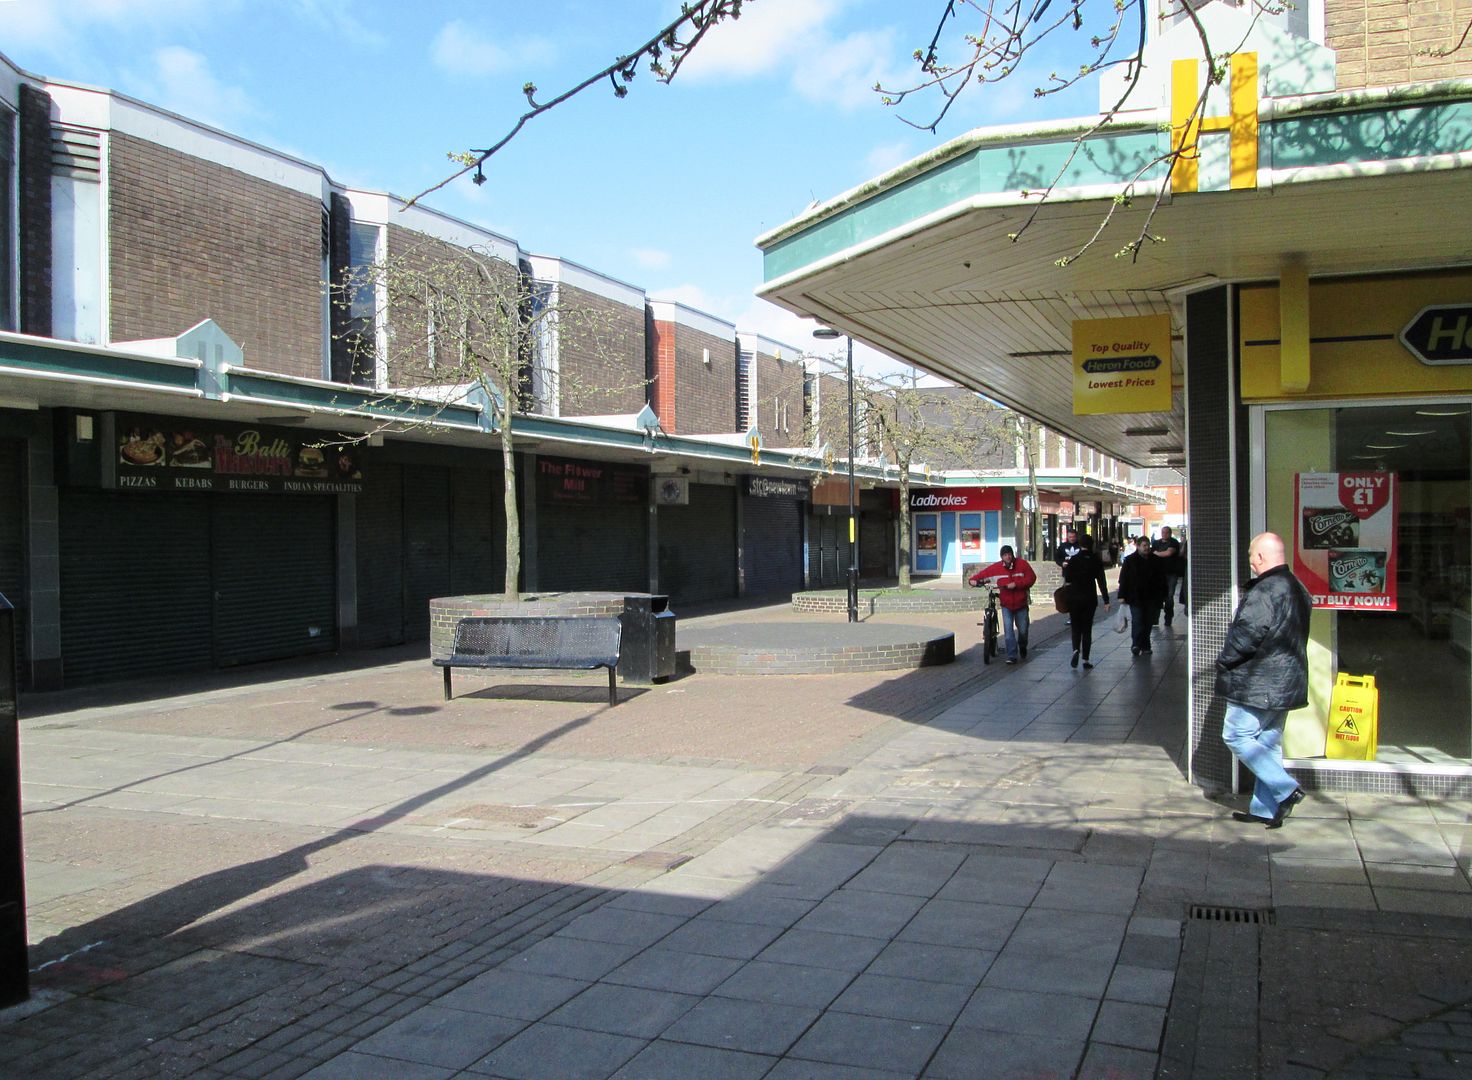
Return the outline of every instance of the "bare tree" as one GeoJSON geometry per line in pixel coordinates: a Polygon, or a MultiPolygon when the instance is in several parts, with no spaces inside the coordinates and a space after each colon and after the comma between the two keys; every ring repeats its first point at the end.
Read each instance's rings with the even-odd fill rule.
{"type": "Polygon", "coordinates": [[[1007,441],[1012,430],[1011,413],[962,388],[918,388],[906,384],[902,375],[879,378],[855,375],[855,435],[860,457],[882,458],[897,467],[899,483],[899,588],[911,589],[909,488],[911,469],[926,466],[935,469],[966,469],[978,471],[990,463],[1007,441]]]}
{"type": "Polygon", "coordinates": [[[647,384],[642,371],[630,372],[626,386],[584,383],[558,363],[551,342],[576,342],[583,351],[604,352],[618,334],[606,312],[569,303],[558,290],[530,278],[518,267],[483,251],[427,239],[372,264],[358,267],[330,288],[334,305],[344,317],[335,336],[351,351],[354,377],[383,391],[383,402],[394,417],[358,438],[411,429],[437,431],[448,408],[469,405],[485,410],[499,439],[502,463],[505,546],[504,592],[509,600],[519,597],[521,539],[515,458],[517,417],[558,408],[564,412],[586,412],[584,404],[602,402],[626,389],[647,384]]]}

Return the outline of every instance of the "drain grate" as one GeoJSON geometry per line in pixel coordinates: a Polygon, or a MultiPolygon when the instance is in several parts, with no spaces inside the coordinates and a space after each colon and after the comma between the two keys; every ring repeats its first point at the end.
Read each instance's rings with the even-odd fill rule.
{"type": "Polygon", "coordinates": [[[1256,909],[1197,904],[1192,904],[1189,908],[1188,918],[1192,920],[1235,924],[1268,925],[1275,924],[1275,912],[1271,909],[1256,909]]]}

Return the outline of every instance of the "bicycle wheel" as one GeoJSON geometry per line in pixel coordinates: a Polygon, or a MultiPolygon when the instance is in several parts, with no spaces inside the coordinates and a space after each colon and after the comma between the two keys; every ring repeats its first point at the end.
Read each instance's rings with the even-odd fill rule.
{"type": "Polygon", "coordinates": [[[984,663],[989,664],[991,660],[997,653],[997,643],[998,635],[997,618],[994,611],[988,610],[986,614],[983,629],[983,657],[984,663]]]}

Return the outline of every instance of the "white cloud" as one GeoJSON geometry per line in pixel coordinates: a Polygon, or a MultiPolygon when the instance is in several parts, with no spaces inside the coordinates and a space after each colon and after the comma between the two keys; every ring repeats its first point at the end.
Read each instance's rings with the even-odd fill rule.
{"type": "Polygon", "coordinates": [[[663,250],[643,248],[634,248],[630,253],[635,263],[642,268],[652,270],[664,269],[671,263],[671,254],[663,250]]]}
{"type": "Polygon", "coordinates": [[[304,18],[326,29],[337,39],[355,46],[377,49],[389,44],[389,38],[382,32],[372,28],[350,14],[339,0],[296,0],[297,7],[304,18]]]}
{"type": "Polygon", "coordinates": [[[436,67],[448,74],[461,77],[476,77],[507,70],[516,66],[545,62],[554,52],[551,42],[544,38],[530,37],[494,41],[479,29],[460,19],[454,19],[444,25],[431,43],[431,58],[436,67]]]}
{"type": "Polygon", "coordinates": [[[650,290],[648,294],[652,300],[673,301],[720,319],[730,320],[727,307],[724,307],[721,299],[714,296],[698,285],[686,283],[670,287],[650,290]]]}
{"type": "Polygon", "coordinates": [[[724,22],[708,32],[681,70],[680,78],[700,79],[745,78],[775,70],[800,54],[807,54],[827,37],[825,26],[841,8],[837,0],[782,0],[778,3],[753,5],[744,9],[741,19],[724,22]]]}
{"type": "Polygon", "coordinates": [[[235,5],[231,0],[46,0],[12,0],[3,6],[3,27],[6,48],[35,48],[54,55],[73,49],[80,33],[89,27],[98,24],[167,26],[192,20],[197,16],[235,5]]]}
{"type": "Polygon", "coordinates": [[[152,57],[153,66],[148,72],[138,75],[136,81],[146,99],[162,107],[201,122],[228,130],[238,131],[260,116],[260,110],[244,90],[221,81],[213,72],[202,54],[180,46],[169,46],[157,50],[152,57]]]}
{"type": "Polygon", "coordinates": [[[793,70],[792,84],[801,95],[813,102],[833,104],[845,109],[876,105],[880,100],[874,89],[876,82],[890,88],[898,84],[905,76],[893,67],[898,48],[894,30],[878,30],[854,33],[815,49],[793,70]]]}

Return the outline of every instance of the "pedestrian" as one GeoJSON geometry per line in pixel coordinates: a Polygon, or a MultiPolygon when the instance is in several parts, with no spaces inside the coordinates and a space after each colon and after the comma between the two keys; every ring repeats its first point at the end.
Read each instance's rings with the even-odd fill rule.
{"type": "Polygon", "coordinates": [[[1132,638],[1131,653],[1135,656],[1151,654],[1151,631],[1159,616],[1166,590],[1165,576],[1159,561],[1153,557],[1150,539],[1143,535],[1137,538],[1133,551],[1124,558],[1119,577],[1117,595],[1118,602],[1129,605],[1132,638]]]}
{"type": "Polygon", "coordinates": [[[1180,541],[1174,538],[1172,528],[1168,526],[1162,526],[1160,538],[1152,545],[1154,556],[1161,561],[1164,574],[1166,594],[1163,604],[1164,618],[1164,625],[1168,627],[1172,625],[1175,602],[1176,591],[1184,575],[1184,563],[1180,541]]]}
{"type": "Polygon", "coordinates": [[[979,570],[969,578],[969,583],[975,586],[988,579],[995,579],[1000,602],[1008,664],[1014,664],[1027,656],[1030,596],[1029,590],[1036,581],[1036,573],[1026,560],[1015,557],[1013,549],[1010,545],[1003,545],[1000,550],[1000,561],[979,570]]]}
{"type": "Polygon", "coordinates": [[[1061,570],[1067,563],[1079,550],[1078,533],[1073,527],[1068,527],[1065,532],[1065,539],[1057,547],[1055,553],[1055,562],[1061,570]]]}
{"type": "Polygon", "coordinates": [[[1307,642],[1312,604],[1308,592],[1287,567],[1284,540],[1274,533],[1261,533],[1250,542],[1248,559],[1253,578],[1247,583],[1217,662],[1216,691],[1226,702],[1222,740],[1256,778],[1248,812],[1233,812],[1234,819],[1279,828],[1304,793],[1283,766],[1281,746],[1287,712],[1308,704],[1307,642]]]}
{"type": "Polygon", "coordinates": [[[1068,600],[1072,646],[1071,667],[1077,667],[1082,659],[1084,669],[1091,669],[1093,665],[1090,660],[1093,624],[1100,595],[1107,613],[1109,606],[1109,597],[1102,564],[1094,553],[1092,537],[1084,534],[1077,538],[1078,550],[1063,567],[1064,582],[1068,587],[1068,600]]]}

